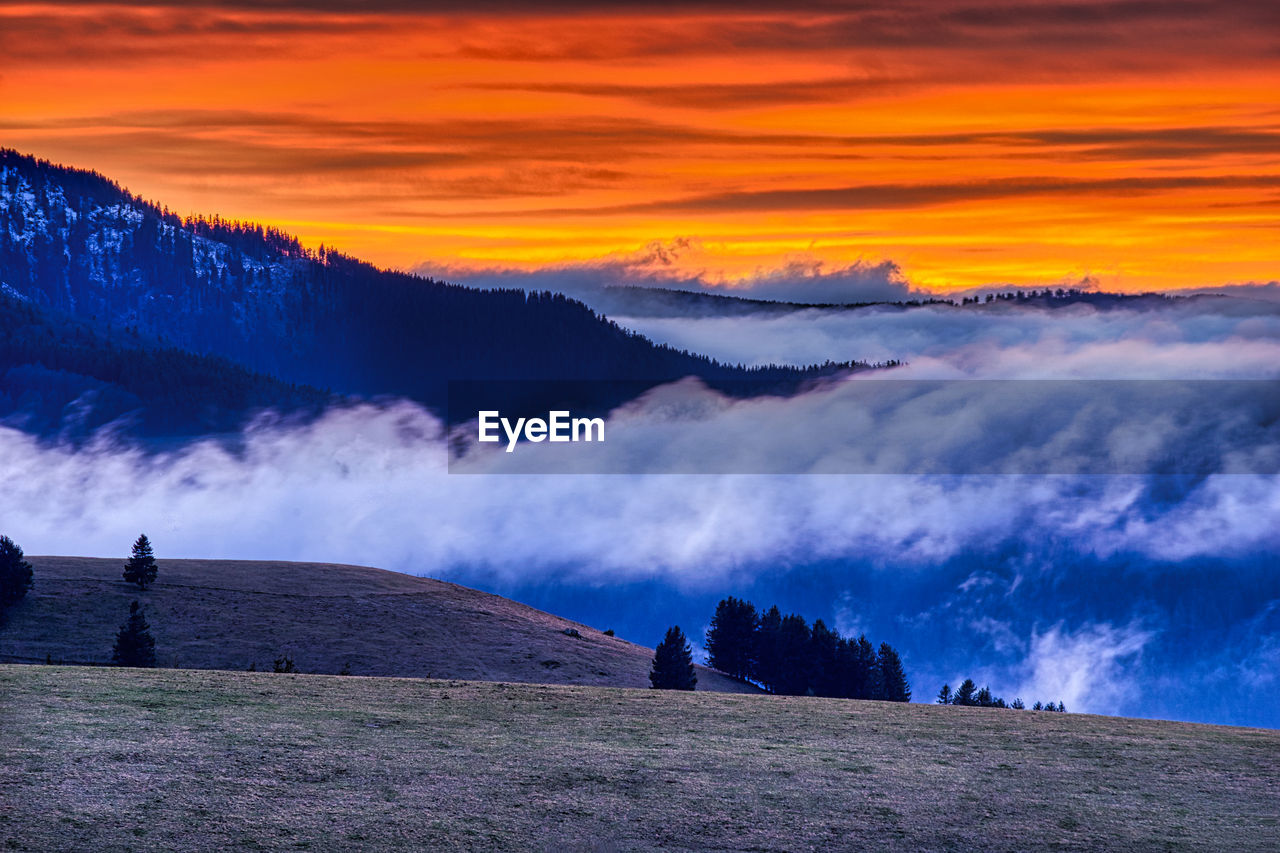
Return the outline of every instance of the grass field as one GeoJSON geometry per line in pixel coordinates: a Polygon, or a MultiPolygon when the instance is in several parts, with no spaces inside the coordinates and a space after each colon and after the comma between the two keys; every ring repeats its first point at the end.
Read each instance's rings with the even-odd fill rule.
{"type": "Polygon", "coordinates": [[[1280,850],[1280,732],[1076,715],[750,695],[677,693],[613,688],[249,673],[0,665],[0,843],[19,850],[399,849],[566,850],[714,849],[759,850],[1280,850]]]}

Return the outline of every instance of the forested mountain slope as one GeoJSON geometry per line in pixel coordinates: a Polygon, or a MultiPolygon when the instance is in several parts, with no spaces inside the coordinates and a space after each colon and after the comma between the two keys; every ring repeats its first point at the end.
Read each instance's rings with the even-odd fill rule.
{"type": "Polygon", "coordinates": [[[0,149],[0,288],[42,309],[84,322],[109,340],[125,334],[147,346],[165,346],[226,358],[254,371],[344,394],[403,396],[437,407],[444,403],[446,381],[460,379],[663,381],[694,375],[713,380],[760,379],[789,382],[863,366],[852,362],[805,369],[770,367],[746,370],[656,344],[599,316],[582,303],[558,294],[474,289],[381,269],[327,250],[309,252],[290,236],[260,226],[201,219],[185,219],[136,197],[101,175],[56,165],[0,149]]]}

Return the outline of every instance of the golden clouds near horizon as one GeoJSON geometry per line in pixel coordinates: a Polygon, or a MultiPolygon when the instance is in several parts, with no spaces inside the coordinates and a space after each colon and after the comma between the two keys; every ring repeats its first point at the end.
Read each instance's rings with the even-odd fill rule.
{"type": "Polygon", "coordinates": [[[631,4],[605,15],[584,4],[471,4],[422,16],[405,3],[364,3],[364,11],[332,11],[340,4],[275,2],[268,11],[235,4],[0,4],[0,102],[4,144],[55,161],[96,169],[177,210],[262,221],[387,266],[438,264],[529,267],[632,251],[654,239],[698,238],[697,271],[733,278],[802,255],[838,264],[860,259],[894,259],[914,284],[944,289],[993,283],[1044,284],[1090,275],[1111,287],[1134,290],[1275,279],[1280,193],[1280,57],[1270,44],[1278,13],[1246,4],[1008,3],[918,1],[852,10],[824,1],[791,12],[704,2],[676,15],[631,4]]]}

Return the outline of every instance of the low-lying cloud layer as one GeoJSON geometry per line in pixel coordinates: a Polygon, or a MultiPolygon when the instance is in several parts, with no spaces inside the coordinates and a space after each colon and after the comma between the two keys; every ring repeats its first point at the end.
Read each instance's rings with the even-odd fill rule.
{"type": "Polygon", "coordinates": [[[614,317],[616,321],[657,341],[701,352],[731,364],[812,364],[827,360],[906,361],[908,367],[894,375],[903,378],[1086,378],[1117,379],[1274,378],[1280,369],[1280,309],[1266,297],[1272,288],[1235,288],[1232,297],[1205,297],[1135,305],[1130,309],[1102,308],[1083,303],[1051,309],[1026,307],[1006,302],[964,307],[937,305],[907,309],[891,306],[723,317],[614,317]]]}
{"type": "MultiPolygon", "coordinates": [[[[888,371],[818,383],[797,396],[730,397],[691,379],[654,389],[612,412],[605,430],[573,440],[570,413],[562,414],[559,441],[530,441],[521,429],[522,419],[488,414],[489,443],[478,441],[478,419],[452,429],[451,474],[923,474],[934,475],[1154,474],[1202,477],[1214,474],[1280,474],[1280,381],[950,380],[896,381],[888,371]]],[[[755,393],[769,394],[765,383],[755,393]]]]}
{"type": "MultiPolygon", "coordinates": [[[[903,647],[921,700],[957,674],[984,678],[1009,699],[1064,700],[1071,709],[1280,723],[1262,711],[1227,711],[1158,698],[1164,679],[1237,677],[1225,689],[1245,704],[1276,679],[1279,587],[1269,567],[1280,548],[1280,477],[1269,475],[1149,476],[662,476],[449,474],[443,424],[416,405],[395,403],[333,410],[308,426],[259,421],[232,448],[210,441],[155,455],[101,440],[83,449],[44,445],[13,429],[0,429],[0,519],[29,553],[121,554],[141,529],[151,535],[162,555],[353,562],[445,577],[512,592],[646,586],[660,601],[659,620],[689,601],[750,589],[814,596],[792,605],[832,622],[839,597],[845,620],[903,647]],[[1207,645],[1178,645],[1202,634],[1207,645]]],[[[1276,318],[1262,311],[1201,310],[1190,302],[1174,311],[972,313],[941,310],[840,317],[853,344],[898,342],[951,371],[979,378],[1043,361],[1051,350],[1070,371],[1105,378],[1156,364],[1164,375],[1275,378],[1276,318]]],[[[868,429],[909,431],[921,456],[959,453],[965,413],[892,406],[858,412],[828,387],[787,400],[732,402],[697,385],[658,390],[612,416],[610,430],[630,418],[648,423],[644,431],[617,430],[603,447],[614,454],[697,451],[735,429],[754,429],[771,440],[773,454],[802,453],[838,420],[862,416],[868,429]]],[[[1150,435],[1197,436],[1212,448],[1219,439],[1202,425],[1151,420],[1150,435]]],[[[991,446],[1014,447],[1023,437],[987,423],[991,446]]],[[[666,627],[644,623],[642,641],[666,627]]],[[[753,320],[741,334],[760,337],[753,320]]]]}
{"type": "Polygon", "coordinates": [[[755,299],[809,303],[857,303],[907,300],[927,295],[913,289],[893,261],[860,261],[845,265],[833,265],[808,255],[797,256],[780,266],[763,266],[750,274],[732,277],[716,269],[716,258],[699,240],[680,238],[668,241],[655,241],[634,252],[611,254],[597,259],[545,266],[532,270],[502,267],[424,264],[414,270],[420,274],[482,288],[515,288],[529,291],[556,290],[596,305],[607,287],[643,287],[666,288],[755,299]]]}

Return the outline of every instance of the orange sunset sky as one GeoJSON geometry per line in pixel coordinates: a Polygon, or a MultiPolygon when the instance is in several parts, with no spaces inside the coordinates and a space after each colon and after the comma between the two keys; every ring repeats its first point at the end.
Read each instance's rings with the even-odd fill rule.
{"type": "Polygon", "coordinates": [[[1043,285],[1093,278],[1106,289],[1137,290],[1269,281],[1280,277],[1280,3],[1127,0],[834,2],[645,4],[457,2],[282,3],[0,4],[0,144],[62,163],[95,169],[171,209],[261,221],[385,266],[474,267],[537,267],[632,253],[647,243],[688,238],[693,247],[666,257],[683,272],[725,282],[802,259],[829,265],[893,260],[912,285],[940,290],[995,284],[1043,285]]]}

